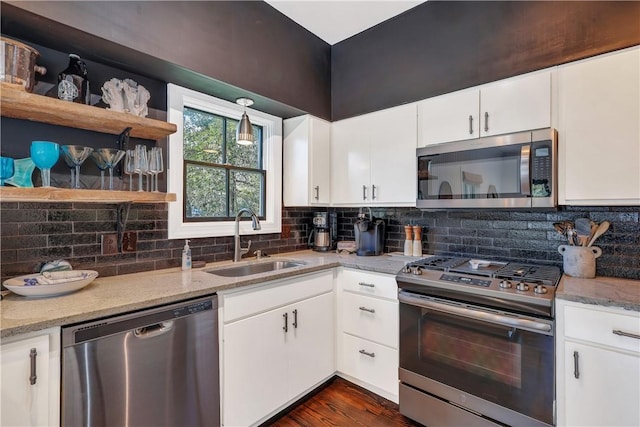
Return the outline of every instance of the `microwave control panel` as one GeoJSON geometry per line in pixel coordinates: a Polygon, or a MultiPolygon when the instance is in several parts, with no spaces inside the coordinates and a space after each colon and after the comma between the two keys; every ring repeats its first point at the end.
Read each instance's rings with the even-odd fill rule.
{"type": "Polygon", "coordinates": [[[551,193],[550,187],[553,175],[552,148],[551,141],[545,141],[532,144],[531,169],[532,197],[548,197],[551,193]]]}

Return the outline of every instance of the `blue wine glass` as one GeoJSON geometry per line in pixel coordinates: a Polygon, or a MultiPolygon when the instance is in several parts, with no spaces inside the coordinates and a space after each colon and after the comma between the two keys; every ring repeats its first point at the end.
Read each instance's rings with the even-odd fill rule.
{"type": "Polygon", "coordinates": [[[14,174],[14,159],[7,157],[0,157],[0,186],[4,185],[5,180],[13,176],[14,174]]]}
{"type": "Polygon", "coordinates": [[[33,161],[37,167],[41,170],[42,184],[43,187],[50,187],[50,168],[58,161],[60,154],[59,146],[57,143],[48,141],[32,141],[30,148],[30,154],[33,161]]]}

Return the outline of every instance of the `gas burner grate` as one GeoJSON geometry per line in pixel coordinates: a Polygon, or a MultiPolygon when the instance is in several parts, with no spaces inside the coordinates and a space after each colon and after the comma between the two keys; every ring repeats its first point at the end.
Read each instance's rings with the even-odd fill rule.
{"type": "Polygon", "coordinates": [[[552,286],[556,286],[560,278],[561,274],[560,269],[554,266],[533,265],[514,263],[509,263],[495,273],[495,277],[516,280],[524,280],[530,282],[541,282],[546,285],[552,286]]]}
{"type": "Polygon", "coordinates": [[[454,257],[450,257],[434,256],[417,261],[417,262],[413,264],[425,269],[438,270],[448,271],[448,269],[459,265],[468,261],[468,258],[454,257]]]}

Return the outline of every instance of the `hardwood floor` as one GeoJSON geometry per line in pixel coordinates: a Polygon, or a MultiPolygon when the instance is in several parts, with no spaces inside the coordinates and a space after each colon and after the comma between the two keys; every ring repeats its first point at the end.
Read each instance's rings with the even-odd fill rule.
{"type": "Polygon", "coordinates": [[[384,427],[395,426],[416,427],[421,425],[401,415],[398,410],[398,405],[341,378],[337,377],[329,381],[326,386],[279,417],[271,420],[261,426],[287,427],[342,426],[384,427]]]}

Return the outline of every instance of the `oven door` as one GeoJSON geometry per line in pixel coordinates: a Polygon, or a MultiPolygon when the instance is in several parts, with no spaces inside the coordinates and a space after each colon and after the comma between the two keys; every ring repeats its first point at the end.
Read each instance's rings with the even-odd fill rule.
{"type": "Polygon", "coordinates": [[[509,425],[554,425],[554,346],[553,321],[512,315],[411,293],[400,291],[400,380],[406,384],[473,412],[509,425]]]}

